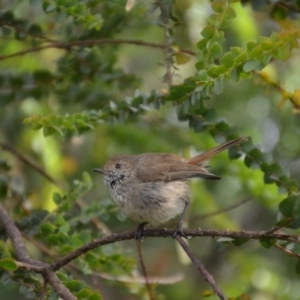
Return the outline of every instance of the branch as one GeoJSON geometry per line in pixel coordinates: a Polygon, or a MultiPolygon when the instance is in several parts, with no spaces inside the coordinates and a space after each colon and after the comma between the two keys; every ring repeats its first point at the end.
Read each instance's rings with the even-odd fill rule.
{"type": "Polygon", "coordinates": [[[288,254],[295,257],[299,260],[300,260],[300,255],[292,251],[277,244],[276,244],[273,246],[288,254]]]}
{"type": "Polygon", "coordinates": [[[190,222],[193,221],[201,219],[201,220],[218,215],[223,213],[234,209],[252,200],[254,198],[249,197],[249,198],[243,200],[239,202],[228,206],[210,213],[203,214],[199,215],[196,215],[190,218],[189,219],[190,222]]]}
{"type": "MultiPolygon", "coordinates": [[[[86,40],[70,42],[57,42],[46,45],[27,49],[10,54],[0,56],[0,61],[6,59],[24,55],[30,53],[48,49],[51,48],[65,49],[69,49],[76,46],[89,46],[105,44],[129,44],[142,46],[162,49],[166,49],[168,47],[165,45],[154,43],[146,42],[138,40],[113,39],[104,39],[102,40],[86,40]]],[[[194,56],[197,54],[194,51],[188,50],[180,50],[180,52],[194,56]]]]}
{"type": "Polygon", "coordinates": [[[6,212],[0,204],[0,221],[11,240],[17,257],[19,261],[16,262],[19,267],[23,268],[39,273],[43,276],[45,283],[49,283],[55,290],[62,299],[67,300],[77,300],[72,294],[63,284],[56,275],[51,269],[50,265],[36,260],[31,259],[28,254],[27,250],[25,246],[20,232],[13,221],[6,212]]]}
{"type": "Polygon", "coordinates": [[[2,141],[0,141],[0,147],[4,150],[9,152],[16,157],[25,164],[28,165],[34,169],[41,175],[47,179],[47,180],[56,185],[59,187],[63,188],[63,186],[59,181],[55,179],[50,175],[40,166],[29,158],[25,156],[10,145],[2,141]]]}
{"type": "Polygon", "coordinates": [[[0,204],[0,221],[2,224],[7,234],[10,238],[11,240],[16,253],[16,255],[19,261],[29,264],[33,264],[37,266],[44,266],[46,265],[38,261],[31,259],[28,254],[22,239],[21,233],[20,232],[13,221],[6,212],[0,204]]]}
{"type": "Polygon", "coordinates": [[[169,18],[169,14],[172,4],[173,1],[166,2],[162,0],[158,0],[157,3],[160,9],[161,13],[161,25],[162,25],[164,29],[165,39],[165,52],[166,50],[165,61],[166,71],[165,80],[167,83],[169,88],[171,88],[172,84],[172,78],[173,76],[172,71],[173,59],[172,57],[173,51],[171,47],[172,41],[170,30],[169,18]]]}
{"type": "Polygon", "coordinates": [[[281,87],[280,83],[270,78],[266,72],[260,71],[253,71],[254,73],[268,85],[272,87],[278,91],[281,94],[282,98],[278,105],[278,108],[281,109],[288,99],[297,111],[300,108],[299,103],[299,97],[296,92],[292,93],[288,91],[282,86],[281,87]]]}
{"type": "Polygon", "coordinates": [[[186,253],[188,255],[195,266],[200,272],[204,277],[206,280],[210,285],[215,293],[216,294],[218,295],[221,300],[227,300],[227,298],[224,294],[220,289],[216,283],[212,275],[206,270],[204,266],[196,257],[189,247],[185,242],[182,237],[181,238],[178,234],[176,237],[176,239],[186,253]]]}
{"type": "Polygon", "coordinates": [[[141,243],[140,243],[137,241],[136,240],[138,254],[140,263],[142,269],[142,273],[144,277],[144,282],[147,289],[147,290],[149,297],[150,300],[154,300],[153,292],[150,284],[148,278],[148,276],[145,264],[143,257],[143,255],[141,247],[141,243]]]}
{"type": "Polygon", "coordinates": [[[300,13],[300,9],[296,4],[284,1],[285,0],[281,1],[273,1],[275,0],[271,1],[269,0],[268,2],[282,7],[288,10],[293,11],[299,13],[300,13]]]}
{"type": "Polygon", "coordinates": [[[62,299],[67,300],[76,300],[78,299],[74,296],[72,294],[66,286],[64,286],[60,280],[54,272],[46,270],[48,271],[44,273],[43,273],[46,283],[48,282],[55,290],[62,299]]]}
{"type": "MultiPolygon", "coordinates": [[[[281,240],[294,242],[300,244],[300,237],[296,235],[291,235],[283,233],[267,233],[267,231],[230,231],[228,230],[224,231],[212,230],[190,229],[184,229],[183,231],[186,236],[191,237],[204,237],[202,236],[211,237],[227,237],[235,239],[238,238],[245,238],[254,239],[258,240],[262,238],[276,239],[281,240]]],[[[86,253],[91,250],[104,245],[111,244],[116,242],[128,240],[135,239],[135,231],[131,231],[129,232],[124,232],[122,233],[109,235],[93,241],[69,253],[60,259],[55,262],[51,264],[51,269],[55,271],[61,268],[73,260],[86,253]]],[[[152,230],[143,230],[143,237],[173,237],[174,233],[174,229],[170,230],[162,229],[156,229],[152,230]]]]}

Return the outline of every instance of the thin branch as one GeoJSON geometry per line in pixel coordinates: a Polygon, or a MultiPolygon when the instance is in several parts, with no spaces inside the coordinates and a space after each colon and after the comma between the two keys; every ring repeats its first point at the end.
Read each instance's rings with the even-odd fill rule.
{"type": "Polygon", "coordinates": [[[274,245],[274,246],[284,252],[290,255],[295,257],[300,260],[300,255],[292,251],[281,246],[277,244],[274,245]]]}
{"type": "Polygon", "coordinates": [[[189,257],[195,266],[200,272],[204,277],[207,282],[209,283],[213,290],[215,294],[217,294],[221,300],[227,300],[227,298],[225,295],[218,286],[215,281],[212,275],[206,270],[204,266],[197,258],[183,239],[183,238],[178,235],[175,238],[186,253],[189,257]]]}
{"type": "MultiPolygon", "coordinates": [[[[234,239],[239,238],[245,238],[254,239],[258,240],[262,238],[268,238],[294,242],[300,244],[300,237],[296,235],[291,235],[283,233],[277,233],[267,234],[266,231],[230,231],[228,230],[224,231],[212,230],[190,229],[184,229],[183,231],[186,236],[193,237],[229,237],[234,239]]],[[[113,234],[109,236],[105,236],[99,239],[93,241],[69,253],[60,259],[55,262],[51,264],[51,269],[55,271],[61,268],[73,260],[86,253],[91,250],[104,245],[111,244],[116,242],[128,240],[135,239],[135,231],[128,232],[124,232],[117,234],[113,234]]],[[[174,230],[158,229],[152,230],[143,230],[143,237],[173,237],[174,233],[174,230]]]]}
{"type": "Polygon", "coordinates": [[[288,99],[291,102],[295,109],[299,109],[299,102],[298,95],[294,93],[292,93],[288,91],[278,82],[270,78],[266,72],[260,71],[253,71],[254,73],[268,85],[272,87],[278,91],[281,94],[282,98],[278,105],[278,108],[281,109],[288,99]]]}
{"type": "MultiPolygon", "coordinates": [[[[93,274],[100,277],[105,279],[128,283],[138,283],[142,284],[145,282],[145,278],[141,276],[135,276],[131,277],[127,276],[113,276],[109,274],[103,273],[96,273],[94,272],[93,274]]],[[[156,277],[148,276],[148,281],[150,284],[154,284],[167,285],[174,284],[182,280],[183,280],[184,276],[182,273],[178,273],[170,276],[158,277],[156,277]]]]}
{"type": "Polygon", "coordinates": [[[154,297],[152,289],[148,279],[148,276],[147,271],[143,257],[143,255],[141,247],[142,247],[140,242],[136,242],[138,254],[141,267],[144,278],[145,285],[147,289],[149,297],[150,300],[154,300],[154,297]]]}
{"type": "Polygon", "coordinates": [[[265,232],[268,234],[270,234],[280,231],[282,229],[287,227],[293,220],[293,218],[291,217],[287,219],[285,223],[280,226],[275,226],[265,232]]]}
{"type": "Polygon", "coordinates": [[[28,165],[34,169],[41,175],[47,179],[47,180],[63,189],[63,184],[57,180],[55,179],[50,175],[40,166],[35,162],[29,158],[25,156],[20,152],[7,143],[2,141],[0,141],[0,147],[4,150],[9,152],[16,157],[25,164],[28,165]]]}
{"type": "Polygon", "coordinates": [[[78,299],[74,296],[72,294],[68,289],[66,286],[65,287],[55,273],[51,271],[48,271],[43,274],[45,281],[49,283],[55,290],[62,299],[67,300],[76,300],[78,299]]]}
{"type": "Polygon", "coordinates": [[[6,212],[0,204],[0,221],[11,240],[18,259],[17,266],[34,271],[41,274],[43,276],[45,283],[49,283],[55,290],[62,299],[67,300],[77,300],[72,294],[63,284],[52,270],[51,271],[50,265],[44,263],[30,258],[28,254],[27,250],[25,246],[20,232],[13,221],[6,212]]]}
{"type": "MultiPolygon", "coordinates": [[[[73,47],[78,46],[88,46],[108,44],[122,44],[135,45],[149,47],[154,48],[165,49],[167,45],[165,45],[137,40],[115,39],[104,39],[102,40],[86,40],[70,42],[58,42],[36,47],[34,47],[16,52],[11,54],[5,55],[0,56],[0,61],[6,59],[24,55],[30,53],[48,49],[52,48],[65,49],[67,50],[73,47]]],[[[194,56],[197,54],[194,51],[188,50],[180,50],[180,52],[194,56]]]]}
{"type": "Polygon", "coordinates": [[[223,213],[234,209],[248,202],[254,198],[249,197],[249,198],[243,200],[237,203],[233,204],[221,209],[214,212],[198,215],[196,215],[189,219],[189,221],[193,221],[197,219],[197,220],[201,219],[201,220],[218,215],[223,213]]]}
{"type": "Polygon", "coordinates": [[[157,3],[160,9],[161,13],[161,25],[162,25],[164,29],[165,39],[165,52],[166,50],[165,60],[166,72],[165,79],[168,85],[169,89],[171,88],[172,84],[172,78],[173,76],[172,71],[173,59],[172,54],[173,56],[173,51],[171,47],[172,43],[171,33],[170,32],[169,15],[172,4],[173,1],[166,2],[162,0],[158,0],[157,3]]]}
{"type": "Polygon", "coordinates": [[[16,253],[16,255],[19,261],[22,262],[29,264],[33,264],[37,266],[44,266],[46,265],[38,261],[31,259],[28,254],[26,249],[20,232],[13,221],[6,212],[0,204],[0,221],[2,224],[7,234],[10,238],[11,240],[16,253]]]}
{"type": "Polygon", "coordinates": [[[271,1],[269,0],[268,2],[272,4],[274,4],[282,7],[288,10],[293,11],[299,13],[300,13],[300,9],[296,4],[289,2],[283,1],[285,0],[281,1],[273,1],[275,0],[271,1]]]}

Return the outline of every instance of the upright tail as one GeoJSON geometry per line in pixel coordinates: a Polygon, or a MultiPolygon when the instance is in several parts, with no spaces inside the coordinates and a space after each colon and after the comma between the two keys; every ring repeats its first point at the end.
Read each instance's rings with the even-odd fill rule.
{"type": "Polygon", "coordinates": [[[241,137],[224,143],[212,149],[197,156],[193,157],[187,161],[188,164],[197,165],[202,165],[206,162],[212,157],[217,154],[225,150],[234,146],[236,146],[248,140],[249,137],[241,137]]]}

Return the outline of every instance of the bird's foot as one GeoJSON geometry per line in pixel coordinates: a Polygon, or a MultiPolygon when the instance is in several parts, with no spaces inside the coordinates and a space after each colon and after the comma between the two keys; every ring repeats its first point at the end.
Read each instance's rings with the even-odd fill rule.
{"type": "Polygon", "coordinates": [[[140,224],[139,224],[136,230],[135,235],[135,240],[138,241],[143,242],[144,240],[143,234],[144,228],[147,223],[148,222],[144,222],[140,224]]]}
{"type": "Polygon", "coordinates": [[[182,237],[187,238],[187,237],[183,230],[182,223],[179,223],[177,226],[177,228],[173,235],[173,238],[176,238],[177,234],[178,235],[182,237]]]}

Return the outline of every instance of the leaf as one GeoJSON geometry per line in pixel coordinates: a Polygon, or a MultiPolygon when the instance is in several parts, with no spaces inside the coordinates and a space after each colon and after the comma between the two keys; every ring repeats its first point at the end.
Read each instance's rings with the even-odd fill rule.
{"type": "Polygon", "coordinates": [[[263,247],[267,249],[272,247],[276,244],[277,240],[278,239],[268,238],[262,238],[258,241],[260,241],[260,243],[263,247]]]}
{"type": "Polygon", "coordinates": [[[214,42],[210,45],[209,49],[211,56],[216,59],[220,57],[223,53],[223,50],[220,44],[216,42],[214,42]]]}
{"type": "Polygon", "coordinates": [[[214,293],[213,291],[209,291],[207,290],[201,293],[201,297],[206,298],[204,297],[209,297],[215,294],[214,293]]]}
{"type": "Polygon", "coordinates": [[[249,60],[251,61],[247,61],[243,66],[243,70],[246,72],[249,72],[255,70],[261,70],[264,66],[260,61],[256,60],[249,60]]]}
{"type": "Polygon", "coordinates": [[[291,217],[300,218],[300,195],[293,195],[284,199],[279,205],[279,209],[282,214],[286,217],[291,217]]]}
{"type": "Polygon", "coordinates": [[[102,296],[97,293],[95,293],[93,294],[86,299],[91,300],[101,300],[104,298],[100,297],[102,296]]]}
{"type": "Polygon", "coordinates": [[[178,65],[182,65],[185,64],[191,60],[191,56],[188,55],[183,53],[178,53],[175,55],[176,61],[176,62],[178,65]]]}
{"type": "Polygon", "coordinates": [[[249,241],[249,238],[243,237],[239,238],[235,238],[232,242],[232,244],[236,246],[240,246],[244,244],[249,241]]]}
{"type": "Polygon", "coordinates": [[[215,30],[215,26],[211,25],[207,25],[209,26],[204,27],[202,31],[201,30],[201,35],[207,40],[209,40],[213,38],[215,34],[216,28],[215,30]]]}
{"type": "Polygon", "coordinates": [[[54,233],[56,231],[56,227],[54,226],[50,223],[43,223],[40,228],[41,228],[41,231],[43,235],[47,235],[51,233],[54,233]]]}
{"type": "Polygon", "coordinates": [[[0,260],[0,268],[2,268],[8,271],[14,271],[18,269],[18,265],[16,264],[15,260],[14,260],[10,258],[5,258],[0,260]]]}

